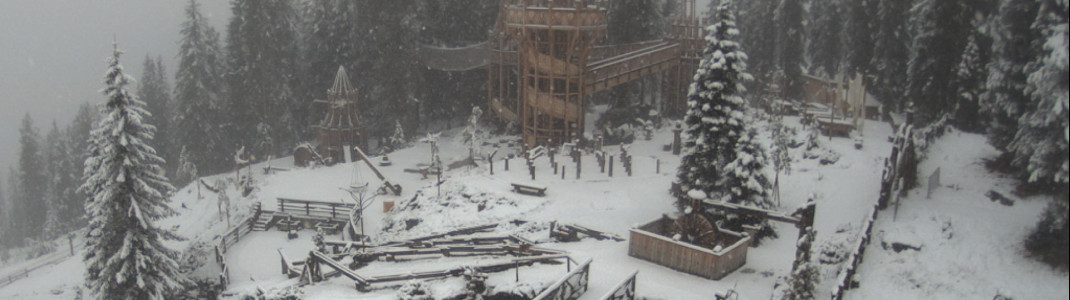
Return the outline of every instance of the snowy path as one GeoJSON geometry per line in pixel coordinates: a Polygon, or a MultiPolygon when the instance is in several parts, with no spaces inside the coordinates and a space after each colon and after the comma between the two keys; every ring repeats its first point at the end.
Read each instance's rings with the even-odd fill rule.
{"type": "Polygon", "coordinates": [[[995,152],[980,135],[953,132],[937,141],[931,149],[929,158],[919,166],[920,186],[903,199],[896,219],[891,208],[881,212],[876,222],[873,239],[867,250],[857,278],[861,281],[860,288],[847,293],[847,299],[991,299],[999,291],[1016,299],[1067,299],[1070,295],[1068,276],[1024,256],[1022,243],[1048,201],[1046,197],[1033,197],[1019,200],[1009,207],[989,200],[984,193],[994,190],[1013,198],[1015,180],[988,173],[982,165],[982,159],[994,156],[995,152]],[[934,190],[931,200],[926,198],[927,178],[938,167],[941,171],[941,185],[934,190]],[[882,248],[881,242],[914,244],[922,249],[897,252],[882,248]]]}

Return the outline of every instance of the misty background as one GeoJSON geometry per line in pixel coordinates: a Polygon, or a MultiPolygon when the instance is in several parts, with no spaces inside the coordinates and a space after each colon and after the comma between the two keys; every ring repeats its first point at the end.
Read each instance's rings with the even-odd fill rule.
{"type": "MultiPolygon", "coordinates": [[[[40,133],[48,132],[54,119],[62,127],[68,125],[82,102],[99,103],[104,98],[99,92],[103,85],[106,58],[112,53],[112,40],[117,40],[125,54],[124,66],[129,74],[140,80],[142,62],[146,55],[162,57],[168,74],[167,80],[172,83],[176,67],[180,25],[185,20],[184,11],[187,1],[141,0],[6,0],[0,2],[0,53],[0,136],[0,170],[5,170],[17,162],[19,127],[24,116],[29,113],[40,133]]],[[[230,15],[229,2],[219,0],[201,2],[201,10],[215,28],[224,29],[230,15]]],[[[6,178],[6,171],[0,173],[6,178]]]]}

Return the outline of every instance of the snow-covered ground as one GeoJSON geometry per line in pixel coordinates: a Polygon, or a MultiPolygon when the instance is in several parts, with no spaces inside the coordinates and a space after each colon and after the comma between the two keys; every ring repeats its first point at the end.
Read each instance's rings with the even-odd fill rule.
{"type": "Polygon", "coordinates": [[[1017,299],[1070,299],[1068,275],[1024,256],[1022,242],[1035,225],[1049,198],[1045,196],[1017,199],[1013,194],[1015,180],[988,173],[984,168],[982,159],[994,157],[996,151],[987,144],[982,136],[953,132],[938,140],[930,149],[929,158],[919,166],[920,186],[903,199],[896,215],[892,208],[882,212],[876,220],[874,234],[859,271],[860,288],[847,294],[852,299],[991,299],[998,293],[1017,299]],[[985,194],[991,189],[1016,200],[1011,207],[992,201],[985,194]],[[940,168],[940,183],[927,198],[928,176],[940,168]],[[908,244],[921,249],[896,251],[881,246],[894,243],[908,244]]]}
{"type": "MultiPolygon", "coordinates": [[[[378,196],[366,214],[365,230],[377,241],[395,240],[467,226],[499,222],[498,233],[518,234],[541,243],[540,247],[567,251],[578,261],[592,260],[589,291],[582,299],[597,299],[638,269],[637,294],[656,299],[710,299],[714,293],[734,288],[745,299],[769,299],[779,279],[790,272],[797,230],[790,225],[775,224],[780,236],[749,250],[747,264],[718,282],[684,274],[627,255],[627,242],[585,240],[573,243],[552,242],[546,229],[551,221],[577,224],[627,237],[629,228],[675,210],[668,191],[680,159],[661,148],[673,138],[668,128],[657,131],[652,141],[638,140],[627,150],[634,158],[632,177],[619,164],[620,146],[607,146],[606,151],[617,159],[613,178],[600,171],[593,155],[583,156],[581,179],[576,179],[575,163],[561,155],[556,160],[566,168],[565,179],[554,173],[546,156],[535,160],[537,183],[549,187],[545,198],[512,193],[510,183],[532,181],[522,160],[514,157],[507,172],[499,159],[491,176],[487,164],[446,171],[440,197],[434,179],[402,171],[430,161],[430,144],[418,143],[389,155],[394,165],[380,168],[387,179],[404,187],[402,196],[378,196]],[[391,214],[380,210],[383,201],[394,201],[399,208],[391,214]],[[398,225],[415,218],[421,221],[407,231],[398,225]],[[425,205],[403,209],[413,198],[425,205]],[[528,221],[522,225],[511,224],[513,220],[528,221]]],[[[888,212],[882,213],[876,228],[879,236],[898,236],[921,241],[925,246],[919,253],[886,253],[877,246],[869,248],[861,273],[862,288],[847,295],[852,299],[881,299],[889,291],[908,292],[902,283],[940,276],[917,290],[916,298],[990,298],[996,288],[1009,289],[1026,299],[1067,298],[1067,278],[1021,256],[1019,242],[1043,205],[1039,200],[1025,200],[1008,209],[979,196],[992,185],[1009,191],[1011,182],[988,175],[977,165],[978,158],[991,154],[981,137],[953,134],[936,144],[928,161],[943,164],[945,188],[938,189],[931,200],[924,199],[923,187],[906,200],[895,223],[888,212]],[[938,229],[950,221],[955,237],[946,241],[938,229]],[[1007,225],[993,222],[996,217],[1007,220],[1007,225]]],[[[892,132],[886,123],[867,122],[863,134],[864,148],[856,151],[853,140],[841,138],[826,139],[829,148],[841,156],[837,164],[821,165],[815,160],[802,158],[802,149],[792,149],[793,172],[781,176],[782,211],[789,212],[812,196],[817,203],[815,252],[823,247],[834,248],[857,236],[863,219],[877,199],[882,162],[891,150],[887,138],[892,132]]],[[[258,188],[246,198],[231,186],[226,192],[231,200],[232,224],[247,215],[252,204],[259,201],[265,209],[275,209],[277,197],[333,201],[353,201],[344,188],[367,181],[373,189],[383,184],[362,162],[325,167],[294,169],[265,176],[261,171],[265,163],[252,167],[258,188]]],[[[231,275],[230,293],[242,294],[260,288],[271,290],[296,285],[296,279],[287,279],[279,272],[279,249],[293,259],[303,259],[311,247],[311,232],[301,232],[298,240],[289,240],[279,231],[250,233],[226,253],[231,275]]],[[[219,217],[216,194],[190,186],[177,192],[173,204],[181,215],[161,223],[190,239],[172,244],[179,248],[214,244],[229,225],[219,217]]],[[[67,290],[82,283],[83,266],[78,255],[31,273],[29,278],[0,289],[1,299],[71,299],[74,293],[51,294],[52,289],[67,290]]],[[[355,290],[350,280],[340,277],[302,288],[306,299],[395,299],[391,287],[380,287],[364,294],[355,290]]],[[[565,274],[564,266],[538,265],[520,269],[520,287],[511,272],[492,274],[487,283],[502,289],[542,286],[565,274]]],[[[477,263],[495,258],[449,259],[402,263],[376,262],[360,271],[381,274],[477,263]]],[[[463,159],[468,152],[449,130],[440,140],[441,158],[446,164],[463,159]]],[[[819,294],[827,296],[843,263],[822,264],[819,294]]],[[[459,278],[429,280],[434,294],[444,298],[463,288],[459,278]]],[[[291,168],[292,162],[287,158],[272,161],[271,166],[291,168]]],[[[235,177],[231,172],[204,179],[209,183],[235,177]]],[[[501,148],[495,158],[502,159],[516,148],[501,148]]],[[[209,264],[197,272],[210,275],[216,271],[209,264]]],[[[787,118],[785,125],[799,127],[798,118],[787,118]]],[[[796,139],[804,140],[807,132],[801,127],[796,139]]],[[[926,164],[921,171],[925,174],[935,168],[926,164]]],[[[199,253],[212,262],[210,252],[199,253]]]]}

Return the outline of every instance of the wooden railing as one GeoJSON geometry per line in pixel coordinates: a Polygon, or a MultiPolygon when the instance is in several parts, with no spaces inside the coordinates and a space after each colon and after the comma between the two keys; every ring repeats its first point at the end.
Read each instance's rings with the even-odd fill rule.
{"type": "Polygon", "coordinates": [[[309,200],[304,200],[284,198],[277,198],[278,210],[278,214],[287,214],[295,216],[301,216],[317,218],[325,218],[333,220],[342,221],[346,220],[351,212],[354,208],[355,204],[309,200]]]}
{"type": "Polygon", "coordinates": [[[577,299],[585,293],[588,289],[589,270],[591,261],[590,259],[568,273],[562,278],[555,282],[542,292],[536,296],[533,300],[573,300],[577,299]]]}
{"type": "Polygon", "coordinates": [[[847,259],[848,265],[842,269],[837,277],[837,284],[833,289],[831,299],[838,300],[842,299],[845,292],[850,289],[858,287],[853,281],[853,277],[856,273],[857,269],[861,262],[865,250],[870,241],[873,228],[873,224],[877,216],[879,209],[878,205],[874,205],[871,213],[864,222],[864,228],[860,237],[852,247],[847,259]]]}
{"type": "Polygon", "coordinates": [[[256,221],[262,212],[260,204],[256,203],[253,208],[253,213],[248,217],[239,222],[236,226],[229,230],[223,235],[220,238],[219,244],[215,246],[215,258],[221,269],[219,276],[220,286],[224,291],[230,282],[229,267],[226,261],[225,255],[228,250],[241,240],[243,236],[247,235],[251,232],[256,221]]]}
{"type": "Polygon", "coordinates": [[[638,271],[634,271],[630,276],[617,286],[614,290],[609,292],[600,299],[607,300],[635,300],[636,298],[635,288],[636,284],[636,278],[638,271]]]}

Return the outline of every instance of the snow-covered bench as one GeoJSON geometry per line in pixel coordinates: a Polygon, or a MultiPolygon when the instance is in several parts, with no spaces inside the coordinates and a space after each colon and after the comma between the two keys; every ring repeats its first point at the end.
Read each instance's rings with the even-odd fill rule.
{"type": "Polygon", "coordinates": [[[544,196],[547,189],[547,187],[536,183],[528,182],[513,182],[511,184],[515,193],[525,194],[537,196],[544,196]]]}

